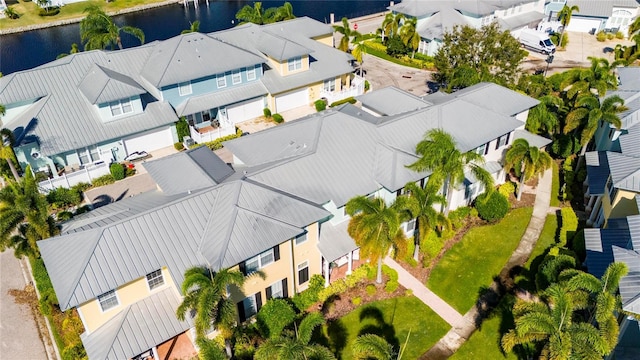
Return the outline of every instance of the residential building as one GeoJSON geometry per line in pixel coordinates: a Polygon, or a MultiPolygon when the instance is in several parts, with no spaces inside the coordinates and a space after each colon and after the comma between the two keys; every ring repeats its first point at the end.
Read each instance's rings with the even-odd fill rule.
{"type": "MultiPolygon", "coordinates": [[[[0,103],[5,105],[7,112],[3,119],[3,126],[13,130],[17,141],[15,150],[20,166],[47,173],[53,178],[79,170],[105,170],[112,161],[120,162],[133,152],[149,152],[172,145],[178,141],[174,123],[183,115],[188,120],[192,138],[197,142],[209,141],[235,132],[239,122],[261,116],[266,107],[274,113],[308,105],[323,97],[331,101],[364,93],[364,80],[353,74],[353,57],[332,47],[332,27],[306,17],[269,25],[246,24],[231,29],[208,34],[190,33],[128,49],[113,51],[90,51],[73,54],[36,68],[11,74],[0,79],[0,103]]],[[[86,183],[99,174],[93,173],[82,178],[86,183]]],[[[79,178],[74,181],[64,181],[65,186],[79,182],[79,178]]]]}
{"type": "MultiPolygon", "coordinates": [[[[64,224],[61,235],[38,243],[62,309],[76,308],[86,329],[81,338],[91,359],[121,359],[150,353],[157,359],[165,358],[166,341],[181,341],[188,346],[193,340],[191,319],[179,322],[172,316],[180,301],[184,271],[193,266],[205,266],[214,271],[225,268],[237,269],[247,275],[261,269],[266,278],[251,277],[242,288],[229,288],[229,295],[237,305],[240,322],[251,318],[269,298],[291,296],[305,289],[312,275],[323,276],[327,285],[340,272],[349,274],[360,257],[358,248],[347,232],[349,218],[344,205],[353,197],[359,195],[380,197],[391,203],[409,182],[423,183],[430,173],[411,172],[406,166],[416,161],[415,146],[429,129],[442,128],[454,137],[461,151],[477,151],[487,158],[485,165],[499,184],[504,176],[500,162],[506,149],[517,136],[545,142],[523,130],[527,111],[537,104],[536,100],[494,84],[483,83],[456,93],[433,95],[421,99],[394,89],[382,90],[383,100],[391,93],[399,103],[413,104],[408,111],[380,103],[375,93],[360,98],[363,108],[347,104],[226,142],[225,146],[234,156],[230,167],[204,146],[145,163],[145,167],[157,183],[157,190],[101,207],[64,224]],[[373,116],[365,107],[393,115],[373,116]]],[[[453,207],[469,204],[482,190],[473,177],[469,176],[453,196],[453,207]]],[[[407,235],[414,235],[415,220],[402,224],[407,235]]]]}
{"type": "Polygon", "coordinates": [[[634,0],[546,0],[545,12],[549,20],[556,19],[558,14],[566,4],[568,7],[578,6],[579,10],[573,13],[569,24],[566,30],[574,32],[588,32],[595,33],[602,30],[610,32],[614,32],[621,31],[626,37],[628,33],[628,27],[635,19],[639,14],[639,2],[634,0]]]}
{"type": "Polygon", "coordinates": [[[416,0],[404,0],[400,3],[389,7],[393,13],[399,13],[409,17],[417,19],[417,31],[421,37],[421,42],[417,51],[430,56],[434,56],[442,44],[444,34],[453,30],[454,26],[470,26],[476,28],[495,22],[499,24],[502,29],[511,31],[514,37],[518,37],[520,31],[525,28],[536,28],[538,24],[544,17],[545,0],[492,0],[456,1],[436,0],[432,1],[416,0]]]}

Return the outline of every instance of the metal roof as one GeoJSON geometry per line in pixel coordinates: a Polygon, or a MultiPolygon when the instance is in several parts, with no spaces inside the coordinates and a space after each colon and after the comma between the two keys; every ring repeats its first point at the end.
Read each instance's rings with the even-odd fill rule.
{"type": "Polygon", "coordinates": [[[421,98],[392,86],[381,88],[356,97],[356,99],[362,103],[362,106],[370,109],[381,115],[386,116],[394,115],[427,107],[431,104],[421,98]]]}
{"type": "Polygon", "coordinates": [[[601,152],[594,151],[585,153],[585,156],[587,168],[588,195],[601,195],[605,193],[605,188],[610,175],[608,160],[606,152],[600,151],[601,152]]]}
{"type": "Polygon", "coordinates": [[[628,156],[636,157],[640,157],[640,124],[630,127],[625,134],[624,132],[619,136],[619,140],[622,153],[628,156]]]}
{"type": "Polygon", "coordinates": [[[528,131],[520,129],[514,131],[514,139],[523,139],[528,142],[530,146],[535,146],[538,148],[542,148],[548,145],[551,141],[551,140],[542,136],[528,132],[528,131]]]}
{"type": "Polygon", "coordinates": [[[349,221],[345,220],[335,225],[327,221],[321,224],[320,229],[320,236],[318,245],[318,248],[325,259],[330,262],[334,261],[354,250],[358,248],[358,247],[352,238],[348,234],[347,229],[349,221]]]}
{"type": "Polygon", "coordinates": [[[375,178],[383,187],[392,192],[402,189],[408,182],[415,182],[428,176],[431,172],[424,172],[420,173],[409,169],[406,165],[413,163],[419,159],[415,154],[411,154],[395,149],[383,144],[377,143],[375,150],[375,155],[376,161],[374,165],[374,174],[375,178]]]}
{"type": "Polygon", "coordinates": [[[234,172],[232,168],[223,161],[217,156],[207,146],[202,146],[197,148],[171,155],[157,160],[145,162],[143,166],[148,172],[161,190],[167,195],[173,195],[211,187],[220,183],[234,172]]]}
{"type": "Polygon", "coordinates": [[[96,64],[94,64],[89,70],[84,78],[80,83],[78,87],[79,89],[91,104],[95,105],[109,102],[137,95],[143,94],[147,92],[143,87],[130,77],[96,64]]]}
{"type": "Polygon", "coordinates": [[[436,12],[448,9],[465,12],[477,15],[487,15],[492,14],[497,10],[502,10],[525,3],[532,2],[524,0],[464,0],[458,1],[436,0],[403,0],[402,2],[388,8],[393,11],[420,18],[436,12]]]}
{"type": "Polygon", "coordinates": [[[308,55],[313,52],[312,50],[295,42],[278,35],[265,30],[259,34],[256,48],[268,56],[281,62],[298,56],[308,55]]]}
{"type": "Polygon", "coordinates": [[[637,8],[639,3],[635,0],[568,0],[566,5],[570,7],[576,4],[579,8],[579,11],[576,11],[572,16],[579,17],[583,16],[592,17],[608,18],[612,16],[613,7],[618,7],[637,8]]]}
{"type": "Polygon", "coordinates": [[[166,266],[176,284],[182,284],[184,271],[190,267],[206,265],[215,270],[232,266],[302,233],[307,225],[326,218],[329,214],[326,210],[277,190],[249,181],[232,181],[179,199],[125,219],[98,228],[63,235],[37,242],[63,311],[83,303],[105,292],[166,266]]]}
{"type": "MultiPolygon", "coordinates": [[[[640,215],[631,215],[626,218],[627,220],[629,231],[631,238],[631,247],[636,250],[640,251],[640,215]]],[[[637,195],[636,198],[637,200],[637,195]]]]}
{"type": "Polygon", "coordinates": [[[176,317],[176,309],[182,301],[173,288],[166,288],[128,306],[90,334],[86,332],[80,335],[89,359],[111,359],[116,360],[132,358],[164,342],[189,329],[193,326],[192,320],[187,316],[185,321],[179,321],[176,317]]]}
{"type": "Polygon", "coordinates": [[[609,169],[614,187],[625,190],[637,192],[640,192],[640,158],[628,156],[622,154],[611,152],[607,152],[607,160],[609,165],[609,169]]]}
{"type": "Polygon", "coordinates": [[[628,274],[621,278],[619,285],[619,289],[622,302],[622,310],[638,314],[640,314],[640,254],[636,251],[614,246],[613,249],[613,256],[616,262],[621,262],[626,264],[628,268],[628,274]]]}
{"type": "Polygon", "coordinates": [[[506,18],[497,18],[498,23],[502,29],[507,30],[514,30],[519,29],[535,22],[535,25],[545,18],[545,14],[540,12],[532,11],[520,14],[506,18]]]}
{"type": "Polygon", "coordinates": [[[629,233],[629,229],[584,229],[585,238],[586,256],[585,263],[589,273],[599,278],[603,275],[606,269],[614,260],[612,246],[617,246],[625,248],[629,246],[631,238],[629,233]]]}
{"type": "Polygon", "coordinates": [[[176,112],[178,116],[182,116],[187,115],[238,102],[254,98],[268,94],[268,92],[260,81],[256,81],[240,86],[235,86],[225,90],[214,92],[192,97],[186,100],[176,107],[176,112]]]}
{"type": "Polygon", "coordinates": [[[467,25],[472,26],[473,24],[471,20],[453,8],[444,8],[434,13],[425,21],[418,25],[417,31],[422,38],[429,39],[435,39],[442,40],[445,33],[452,31],[454,27],[458,25],[463,26],[467,25]]]}
{"type": "Polygon", "coordinates": [[[313,19],[307,16],[299,17],[298,18],[286,21],[263,25],[264,28],[272,32],[279,32],[287,34],[298,34],[308,38],[315,38],[325,36],[333,36],[333,28],[329,25],[313,19]]]}

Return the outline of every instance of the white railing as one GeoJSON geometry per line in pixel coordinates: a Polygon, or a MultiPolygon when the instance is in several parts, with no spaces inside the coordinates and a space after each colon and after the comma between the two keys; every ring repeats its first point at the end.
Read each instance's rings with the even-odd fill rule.
{"type": "Polygon", "coordinates": [[[104,175],[110,174],[109,164],[105,163],[94,165],[88,165],[83,169],[67,174],[63,174],[59,177],[46,180],[39,183],[39,188],[41,192],[46,193],[59,187],[69,188],[80,183],[92,183],[94,179],[104,175]]]}
{"type": "Polygon", "coordinates": [[[326,98],[329,104],[349,97],[353,97],[358,96],[364,94],[364,85],[365,81],[362,77],[358,76],[354,76],[351,82],[351,87],[348,88],[341,91],[328,92],[322,89],[319,96],[326,98]]]}
{"type": "Polygon", "coordinates": [[[227,135],[235,134],[235,126],[226,126],[224,127],[219,127],[211,131],[200,133],[192,127],[190,127],[190,131],[191,137],[196,143],[202,143],[212,141],[227,135]]]}

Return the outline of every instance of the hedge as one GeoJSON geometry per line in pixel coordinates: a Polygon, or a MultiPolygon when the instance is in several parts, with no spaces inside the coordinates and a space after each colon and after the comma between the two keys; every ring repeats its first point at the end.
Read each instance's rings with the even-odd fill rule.
{"type": "Polygon", "coordinates": [[[509,199],[510,195],[514,194],[515,192],[515,186],[513,182],[509,181],[500,186],[498,192],[504,196],[508,199],[509,199]]]}
{"type": "Polygon", "coordinates": [[[568,241],[572,240],[577,230],[578,226],[578,219],[574,211],[571,207],[563,207],[561,210],[561,226],[559,234],[559,246],[563,247],[567,246],[568,241]]]}
{"type": "Polygon", "coordinates": [[[201,146],[206,146],[210,148],[212,150],[217,150],[222,148],[223,147],[222,143],[225,141],[231,140],[239,137],[242,135],[242,131],[238,129],[236,133],[237,134],[233,134],[225,136],[209,142],[205,142],[200,144],[198,144],[192,147],[193,148],[201,146]]]}
{"type": "Polygon", "coordinates": [[[484,220],[492,222],[503,218],[507,213],[509,209],[509,203],[506,197],[499,192],[492,191],[490,194],[484,193],[477,197],[475,202],[475,206],[478,211],[478,215],[484,220]]]}
{"type": "Polygon", "coordinates": [[[291,299],[294,304],[299,311],[304,311],[310,307],[310,306],[318,301],[318,296],[320,291],[324,289],[324,285],[325,281],[323,277],[319,274],[315,274],[310,278],[309,285],[307,289],[297,294],[291,299]]]}
{"type": "Polygon", "coordinates": [[[336,101],[330,104],[330,107],[334,107],[347,103],[354,104],[358,101],[353,97],[349,97],[344,99],[336,101]]]}
{"type": "Polygon", "coordinates": [[[277,113],[275,114],[273,114],[272,117],[273,121],[279,124],[283,122],[284,122],[284,120],[283,116],[277,113]]]}
{"type": "Polygon", "coordinates": [[[328,299],[335,295],[342,293],[349,289],[353,288],[362,282],[361,281],[368,277],[370,265],[363,265],[353,271],[351,275],[333,282],[327,287],[320,290],[318,294],[318,301],[324,302],[328,299]]]}

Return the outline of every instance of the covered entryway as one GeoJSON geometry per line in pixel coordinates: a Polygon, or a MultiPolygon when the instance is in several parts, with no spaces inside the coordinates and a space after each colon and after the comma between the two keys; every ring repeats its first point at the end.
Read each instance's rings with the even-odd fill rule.
{"type": "Polygon", "coordinates": [[[275,100],[276,112],[278,113],[295,108],[308,105],[309,103],[308,89],[304,88],[306,89],[293,91],[282,95],[276,96],[275,100]]]}
{"type": "Polygon", "coordinates": [[[240,122],[255,118],[263,115],[264,101],[262,97],[261,98],[249,100],[232,105],[227,107],[227,117],[234,125],[240,122]]]}
{"type": "Polygon", "coordinates": [[[127,154],[140,151],[144,151],[148,152],[171,146],[174,142],[171,126],[160,130],[151,131],[143,133],[124,139],[124,144],[127,154]]]}

